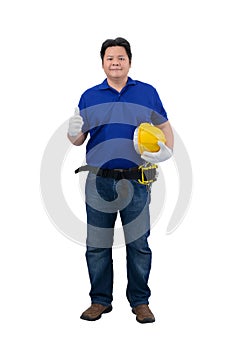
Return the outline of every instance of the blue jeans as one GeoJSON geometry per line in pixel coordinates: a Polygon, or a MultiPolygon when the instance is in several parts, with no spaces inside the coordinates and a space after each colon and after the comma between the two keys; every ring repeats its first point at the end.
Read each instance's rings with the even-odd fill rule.
{"type": "Polygon", "coordinates": [[[140,184],[134,180],[117,180],[100,177],[90,173],[86,182],[86,198],[87,224],[87,244],[86,257],[91,286],[90,295],[92,303],[96,303],[107,305],[111,304],[113,297],[113,271],[112,250],[115,222],[119,211],[123,228],[126,248],[127,268],[127,276],[128,282],[126,292],[127,299],[132,307],[142,304],[148,304],[148,300],[150,296],[150,290],[148,283],[152,256],[147,239],[150,233],[150,218],[149,213],[150,193],[146,186],[140,184]]]}

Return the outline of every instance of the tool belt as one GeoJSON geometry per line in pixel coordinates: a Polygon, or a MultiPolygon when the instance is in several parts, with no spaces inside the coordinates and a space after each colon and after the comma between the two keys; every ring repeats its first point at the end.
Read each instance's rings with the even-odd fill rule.
{"type": "Polygon", "coordinates": [[[76,174],[83,171],[89,171],[92,173],[102,177],[112,178],[116,180],[126,179],[131,180],[136,180],[141,184],[145,185],[149,185],[155,181],[157,180],[158,174],[157,170],[158,166],[156,164],[152,164],[148,163],[147,165],[126,169],[106,169],[90,166],[88,165],[82,166],[75,170],[75,174],[76,174]]]}

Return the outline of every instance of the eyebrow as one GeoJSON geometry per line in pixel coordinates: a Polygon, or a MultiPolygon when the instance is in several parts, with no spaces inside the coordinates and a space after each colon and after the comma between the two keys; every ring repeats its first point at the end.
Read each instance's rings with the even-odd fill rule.
{"type": "MultiPolygon", "coordinates": [[[[126,55],[119,55],[116,57],[126,57],[126,55]]],[[[114,55],[107,55],[107,57],[114,57],[114,55]]]]}

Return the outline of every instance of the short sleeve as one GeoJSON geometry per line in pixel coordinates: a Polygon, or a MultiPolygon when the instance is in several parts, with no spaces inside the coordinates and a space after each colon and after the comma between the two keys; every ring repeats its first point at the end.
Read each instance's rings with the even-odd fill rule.
{"type": "Polygon", "coordinates": [[[154,90],[153,93],[153,108],[151,116],[151,120],[154,125],[159,125],[167,121],[168,119],[167,115],[166,110],[165,110],[158,93],[155,88],[154,90]]]}

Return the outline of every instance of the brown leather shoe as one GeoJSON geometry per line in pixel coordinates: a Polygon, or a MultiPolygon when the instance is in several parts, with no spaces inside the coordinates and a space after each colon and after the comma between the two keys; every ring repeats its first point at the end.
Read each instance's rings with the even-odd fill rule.
{"type": "Polygon", "coordinates": [[[155,318],[148,305],[146,304],[141,304],[143,305],[139,305],[133,308],[132,311],[136,316],[136,320],[141,323],[150,323],[155,322],[155,318]]]}
{"type": "Polygon", "coordinates": [[[112,305],[105,306],[100,304],[96,304],[94,303],[85,311],[84,311],[80,317],[81,319],[89,321],[95,321],[101,318],[101,316],[103,313],[107,313],[111,311],[112,311],[112,305]]]}

